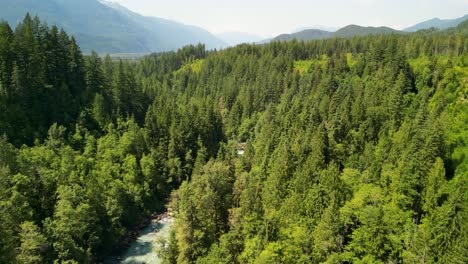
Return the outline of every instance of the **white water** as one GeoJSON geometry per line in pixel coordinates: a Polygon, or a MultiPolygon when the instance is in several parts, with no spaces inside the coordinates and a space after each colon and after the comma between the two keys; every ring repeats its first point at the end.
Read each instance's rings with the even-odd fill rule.
{"type": "Polygon", "coordinates": [[[153,220],[150,225],[145,228],[140,232],[140,236],[131,244],[129,248],[124,255],[122,255],[120,263],[127,264],[158,264],[163,261],[157,256],[157,251],[160,246],[159,240],[168,238],[170,229],[174,221],[172,217],[166,217],[160,220],[153,220]]]}

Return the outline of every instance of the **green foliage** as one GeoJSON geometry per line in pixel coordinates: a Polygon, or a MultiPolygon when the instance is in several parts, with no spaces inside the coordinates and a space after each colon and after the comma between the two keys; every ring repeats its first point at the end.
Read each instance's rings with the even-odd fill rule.
{"type": "Polygon", "coordinates": [[[30,222],[24,222],[21,226],[20,237],[21,245],[18,251],[17,259],[19,263],[30,264],[39,263],[43,263],[42,255],[47,249],[47,242],[45,237],[41,233],[38,227],[34,223],[30,222]]]}
{"type": "Polygon", "coordinates": [[[294,64],[294,69],[298,71],[301,75],[302,74],[308,71],[311,67],[313,63],[313,61],[309,60],[301,60],[299,61],[295,61],[294,64]]]}
{"type": "Polygon", "coordinates": [[[192,62],[190,62],[184,65],[178,70],[173,73],[175,74],[179,74],[184,71],[191,71],[194,73],[200,73],[201,70],[203,65],[204,60],[203,59],[199,59],[192,62]]]}
{"type": "Polygon", "coordinates": [[[207,52],[202,45],[185,47],[176,52],[155,54],[133,61],[102,59],[94,53],[84,58],[73,39],[57,28],[43,26],[38,19],[27,16],[13,32],[6,23],[0,24],[0,201],[0,263],[96,263],[118,246],[128,233],[152,213],[162,210],[169,199],[176,218],[175,227],[161,255],[166,263],[415,263],[466,263],[467,232],[468,112],[466,32],[459,29],[401,35],[383,35],[305,42],[273,43],[266,45],[242,45],[224,50],[207,52]]]}
{"type": "Polygon", "coordinates": [[[190,184],[183,183],[177,193],[176,211],[178,215],[176,238],[178,242],[179,255],[177,259],[177,263],[190,263],[200,256],[203,256],[219,235],[226,231],[227,227],[228,211],[232,202],[231,192],[233,180],[232,174],[229,167],[220,162],[209,161],[200,171],[199,174],[194,174],[190,184]]]}
{"type": "MultiPolygon", "coordinates": [[[[207,244],[196,242],[208,232],[195,232],[198,226],[223,224],[208,217],[187,217],[188,208],[178,212],[176,229],[178,249],[187,254],[178,261],[186,263],[349,263],[448,262],[466,262],[467,258],[461,249],[467,240],[459,231],[468,228],[459,220],[466,219],[466,201],[450,187],[462,192],[464,183],[460,182],[466,173],[466,114],[466,57],[460,32],[449,31],[427,34],[376,36],[345,41],[328,41],[277,43],[259,47],[245,45],[210,55],[205,60],[196,92],[205,85],[220,82],[224,84],[212,91],[213,96],[223,96],[219,106],[229,139],[248,141],[243,157],[222,156],[224,160],[237,164],[232,192],[233,200],[226,223],[230,227],[207,244]],[[440,49],[437,43],[452,42],[456,50],[440,49]],[[230,64],[232,70],[224,73],[222,78],[217,75],[224,67],[224,63],[230,64]],[[450,211],[456,201],[461,211],[450,211]],[[242,61],[225,59],[231,56],[242,57],[242,61]],[[283,77],[283,81],[274,80],[278,75],[283,77]],[[269,60],[269,65],[263,64],[263,60],[269,60]],[[219,68],[210,65],[219,62],[219,68]],[[211,75],[204,75],[211,68],[211,75]]],[[[192,192],[199,183],[193,179],[180,187],[174,202],[194,206],[203,195],[192,192]]],[[[203,95],[212,95],[203,88],[203,95]]]]}

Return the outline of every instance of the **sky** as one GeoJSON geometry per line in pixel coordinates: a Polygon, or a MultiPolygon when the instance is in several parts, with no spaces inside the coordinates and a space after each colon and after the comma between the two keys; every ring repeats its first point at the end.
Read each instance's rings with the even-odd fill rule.
{"type": "Polygon", "coordinates": [[[254,34],[264,37],[274,36],[279,34],[292,32],[296,30],[319,25],[327,27],[337,28],[352,24],[358,24],[364,26],[387,26],[397,29],[402,29],[420,22],[437,17],[443,19],[460,17],[468,13],[468,0],[109,0],[117,2],[130,9],[146,16],[155,16],[169,19],[187,24],[199,26],[214,33],[229,32],[242,32],[254,34]]]}

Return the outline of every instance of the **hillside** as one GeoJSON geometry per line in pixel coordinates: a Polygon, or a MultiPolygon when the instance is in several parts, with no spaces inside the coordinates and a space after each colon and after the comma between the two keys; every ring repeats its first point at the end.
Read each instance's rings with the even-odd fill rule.
{"type": "Polygon", "coordinates": [[[143,16],[124,7],[118,3],[102,1],[101,2],[117,11],[131,21],[141,26],[146,30],[154,34],[159,44],[154,51],[165,51],[174,50],[177,48],[191,44],[196,44],[201,43],[205,44],[208,49],[220,48],[226,46],[226,43],[211,33],[199,27],[178,23],[170,20],[154,17],[143,16]]]}
{"type": "Polygon", "coordinates": [[[333,35],[333,37],[340,37],[344,38],[358,36],[364,36],[371,35],[384,34],[399,33],[399,31],[393,29],[388,27],[366,27],[355,25],[349,25],[336,31],[333,35]]]}
{"type": "Polygon", "coordinates": [[[119,5],[112,5],[94,0],[22,0],[18,1],[0,0],[0,17],[14,26],[22,20],[27,12],[41,17],[50,25],[55,24],[75,36],[84,52],[88,53],[92,50],[102,53],[147,53],[162,51],[174,50],[188,44],[204,43],[209,48],[218,48],[226,44],[208,32],[199,28],[182,24],[167,20],[153,17],[145,17],[130,11],[119,5]]]}
{"type": "Polygon", "coordinates": [[[401,33],[402,32],[386,27],[366,27],[355,25],[350,25],[343,28],[339,29],[335,32],[323,31],[325,30],[311,29],[305,30],[290,34],[283,34],[276,37],[270,40],[266,40],[261,43],[266,43],[272,41],[289,41],[294,39],[307,41],[310,40],[317,40],[331,38],[336,37],[343,38],[347,38],[357,36],[361,36],[381,34],[401,33]]]}
{"type": "Polygon", "coordinates": [[[410,27],[404,29],[403,31],[408,32],[414,32],[423,29],[435,28],[438,29],[447,29],[453,27],[455,27],[461,23],[468,19],[468,14],[464,16],[459,18],[453,19],[444,19],[444,20],[437,18],[432,19],[422,22],[410,27]]]}

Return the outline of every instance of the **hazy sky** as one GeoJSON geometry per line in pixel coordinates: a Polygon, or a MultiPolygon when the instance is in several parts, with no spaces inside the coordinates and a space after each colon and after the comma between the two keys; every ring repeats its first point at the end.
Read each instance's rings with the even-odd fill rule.
{"type": "Polygon", "coordinates": [[[118,2],[132,10],[145,15],[161,17],[202,27],[214,33],[229,31],[236,31],[252,33],[264,36],[269,36],[292,31],[296,29],[316,25],[339,27],[351,24],[355,24],[371,26],[388,26],[400,29],[434,17],[445,18],[454,18],[462,16],[468,13],[468,0],[110,0],[118,2]]]}

